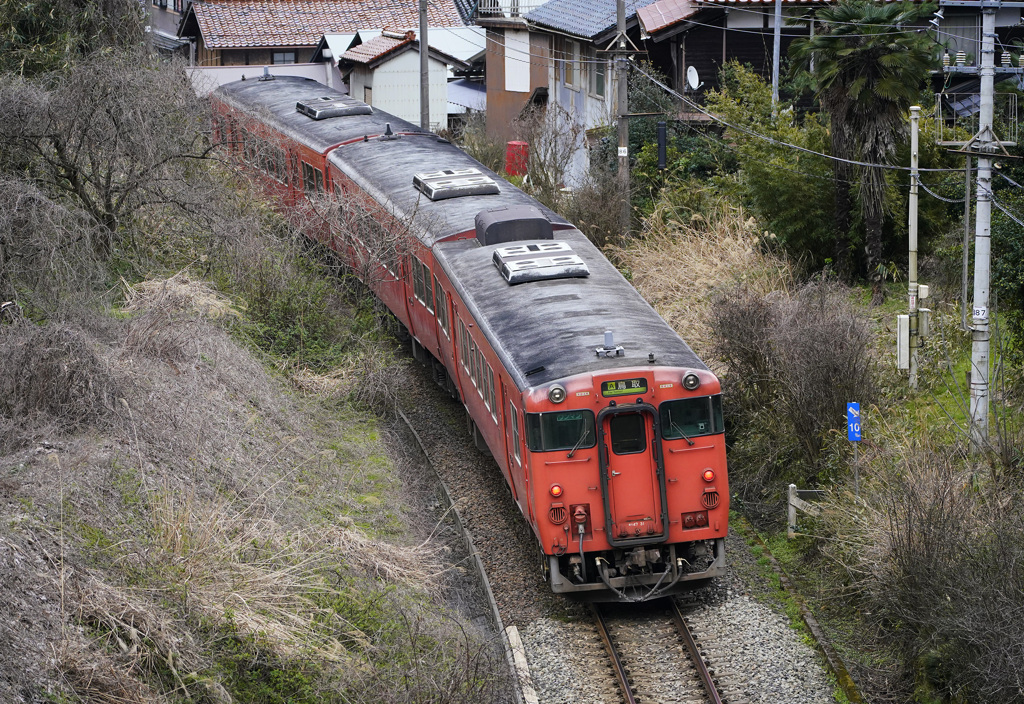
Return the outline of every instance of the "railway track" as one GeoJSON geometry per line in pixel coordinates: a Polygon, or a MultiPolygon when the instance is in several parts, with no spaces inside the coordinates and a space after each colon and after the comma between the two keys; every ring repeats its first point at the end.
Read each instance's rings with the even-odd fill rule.
{"type": "Polygon", "coordinates": [[[618,605],[591,606],[596,626],[612,662],[626,704],[727,704],[718,691],[713,675],[676,602],[671,599],[662,599],[642,607],[618,605]]]}

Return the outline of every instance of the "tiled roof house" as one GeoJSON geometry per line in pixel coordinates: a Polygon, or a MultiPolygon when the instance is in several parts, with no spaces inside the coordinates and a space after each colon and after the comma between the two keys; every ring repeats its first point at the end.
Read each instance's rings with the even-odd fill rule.
{"type": "MultiPolygon", "coordinates": [[[[420,44],[413,31],[395,32],[385,30],[382,34],[347,50],[340,58],[339,67],[352,96],[378,108],[414,123],[420,121],[420,96],[419,91],[420,69],[420,44]]],[[[432,127],[446,127],[448,119],[448,90],[447,77],[449,67],[467,68],[469,64],[431,47],[428,56],[430,88],[430,122],[432,127]]]]}
{"type": "MultiPolygon", "coordinates": [[[[392,0],[196,0],[188,5],[178,30],[178,36],[196,41],[196,65],[205,66],[252,65],[308,62],[322,37],[329,33],[342,33],[374,28],[416,29],[419,23],[418,6],[415,2],[397,3],[392,0]]],[[[428,22],[431,27],[459,27],[465,24],[456,0],[431,0],[428,6],[428,22]]]]}

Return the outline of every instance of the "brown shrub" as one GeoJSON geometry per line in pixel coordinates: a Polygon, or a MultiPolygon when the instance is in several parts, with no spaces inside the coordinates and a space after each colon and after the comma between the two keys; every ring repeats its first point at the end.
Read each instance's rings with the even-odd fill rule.
{"type": "MultiPolygon", "coordinates": [[[[26,428],[51,424],[64,433],[104,423],[115,415],[117,400],[124,395],[123,382],[115,375],[99,352],[97,343],[79,328],[59,323],[49,323],[39,327],[24,324],[5,327],[0,338],[0,424],[26,428]]],[[[14,439],[10,433],[5,433],[8,443],[14,439]]]]}
{"type": "Polygon", "coordinates": [[[835,494],[825,505],[818,529],[840,539],[821,541],[821,552],[837,565],[846,582],[841,591],[846,607],[851,596],[863,612],[870,613],[883,642],[890,642],[895,659],[918,680],[921,691],[930,689],[936,700],[1022,702],[1020,675],[1023,665],[1024,621],[1017,617],[1024,602],[1024,514],[1020,481],[999,486],[985,479],[957,448],[904,444],[899,451],[881,452],[865,458],[869,479],[862,483],[861,495],[835,494]]]}

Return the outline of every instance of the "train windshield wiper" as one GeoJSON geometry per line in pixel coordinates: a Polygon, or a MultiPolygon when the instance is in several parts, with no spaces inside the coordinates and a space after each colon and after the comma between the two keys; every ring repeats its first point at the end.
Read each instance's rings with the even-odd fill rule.
{"type": "Polygon", "coordinates": [[[693,440],[690,439],[674,421],[672,418],[671,411],[668,411],[668,418],[671,429],[672,428],[677,432],[678,432],[681,437],[687,441],[689,446],[693,446],[695,444],[693,440]]]}
{"type": "Polygon", "coordinates": [[[578,450],[589,434],[589,428],[584,427],[583,431],[580,437],[574,446],[571,450],[567,455],[567,458],[572,458],[576,451],[578,450]]]}

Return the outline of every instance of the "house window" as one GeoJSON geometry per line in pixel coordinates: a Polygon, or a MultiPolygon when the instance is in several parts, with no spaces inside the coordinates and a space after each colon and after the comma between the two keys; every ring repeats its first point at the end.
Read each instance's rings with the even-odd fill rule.
{"type": "Polygon", "coordinates": [[[589,92],[600,97],[605,97],[606,93],[606,86],[607,64],[603,59],[599,58],[595,52],[592,50],[588,52],[589,92]]]}
{"type": "Polygon", "coordinates": [[[280,52],[272,52],[272,64],[293,64],[297,62],[296,57],[296,51],[282,51],[280,52]]]}
{"type": "Polygon", "coordinates": [[[563,80],[566,86],[572,88],[577,88],[579,84],[580,46],[578,42],[563,38],[561,55],[563,68],[563,80]]]}
{"type": "Polygon", "coordinates": [[[574,88],[578,86],[579,56],[580,47],[578,43],[564,37],[556,37],[554,41],[555,77],[569,87],[574,88]]]}

